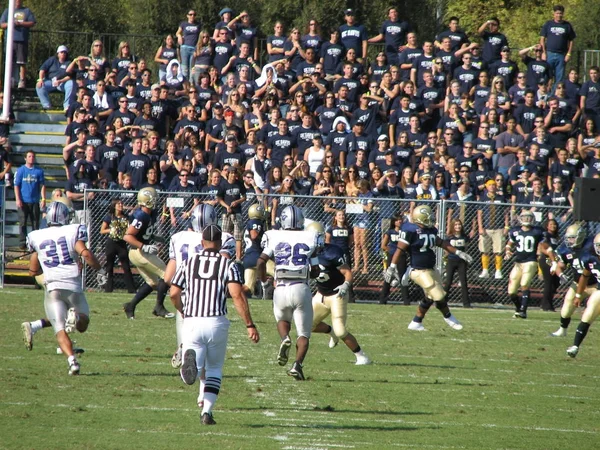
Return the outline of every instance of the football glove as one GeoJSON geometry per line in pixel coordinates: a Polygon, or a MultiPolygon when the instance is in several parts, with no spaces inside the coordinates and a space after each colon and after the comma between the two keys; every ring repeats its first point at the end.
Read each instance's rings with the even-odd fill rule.
{"type": "Polygon", "coordinates": [[[409,286],[411,272],[413,270],[411,266],[408,266],[400,281],[400,284],[405,287],[409,286]]]}
{"type": "Polygon", "coordinates": [[[473,261],[473,257],[471,256],[467,253],[460,250],[457,250],[455,254],[457,256],[461,259],[465,261],[469,264],[471,264],[473,261]]]}
{"type": "Polygon", "coordinates": [[[141,248],[142,252],[152,255],[154,255],[158,254],[158,248],[156,245],[150,244],[146,244],[141,248]]]}
{"type": "Polygon", "coordinates": [[[334,290],[340,297],[345,297],[349,292],[351,287],[350,282],[346,281],[344,283],[336,287],[334,290]]]}
{"type": "Polygon", "coordinates": [[[553,275],[556,273],[556,269],[558,265],[558,262],[554,261],[551,263],[550,270],[550,274],[553,275]]]}
{"type": "Polygon", "coordinates": [[[102,268],[97,273],[96,277],[98,285],[101,288],[107,284],[108,278],[108,277],[106,269],[102,268]]]}
{"type": "Polygon", "coordinates": [[[560,286],[562,286],[567,284],[570,282],[567,276],[563,273],[562,272],[559,276],[559,282],[560,286]]]}
{"type": "Polygon", "coordinates": [[[398,280],[400,279],[397,267],[395,266],[391,266],[390,264],[390,268],[389,266],[384,273],[384,278],[387,283],[391,283],[394,280],[398,280]]]}

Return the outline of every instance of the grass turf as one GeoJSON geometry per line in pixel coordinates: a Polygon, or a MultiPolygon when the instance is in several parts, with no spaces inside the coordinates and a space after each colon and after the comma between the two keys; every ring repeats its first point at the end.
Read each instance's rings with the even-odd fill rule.
{"type": "Polygon", "coordinates": [[[152,317],[153,298],[139,304],[136,321],[127,321],[119,306],[130,297],[122,294],[87,294],[92,313],[89,332],[73,337],[86,353],[79,358],[83,370],[79,377],[68,377],[65,357],[56,354],[56,343],[50,328],[35,335],[33,352],[27,352],[22,341],[20,323],[43,317],[42,291],[9,287],[0,292],[0,326],[3,332],[0,348],[0,448],[191,448],[198,445],[224,449],[342,449],[346,448],[475,449],[597,449],[600,441],[600,390],[600,345],[593,325],[575,361],[565,356],[580,316],[575,314],[567,338],[549,338],[548,333],[558,328],[558,313],[531,311],[527,320],[514,320],[509,310],[479,309],[453,311],[466,328],[459,332],[451,330],[434,307],[425,319],[426,333],[410,332],[406,329],[415,307],[350,304],[348,326],[375,364],[355,367],[353,354],[341,343],[333,350],[328,349],[328,336],[314,335],[305,365],[306,382],[295,382],[275,360],[279,343],[270,302],[251,300],[251,309],[262,337],[260,344],[252,345],[232,306],[230,310],[231,327],[222,389],[214,413],[217,427],[201,426],[196,401],[198,385],[186,387],[169,363],[175,347],[174,321],[152,317]]]}

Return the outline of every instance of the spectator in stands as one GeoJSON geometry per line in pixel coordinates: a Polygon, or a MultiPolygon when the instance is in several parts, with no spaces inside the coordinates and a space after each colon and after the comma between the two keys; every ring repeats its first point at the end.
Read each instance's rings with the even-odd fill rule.
{"type": "MultiPolygon", "coordinates": [[[[32,11],[28,8],[22,6],[22,0],[15,0],[14,9],[14,26],[13,43],[14,61],[19,70],[19,76],[18,89],[24,89],[26,86],[26,67],[28,59],[29,30],[36,25],[36,19],[32,11]]],[[[8,7],[3,12],[0,18],[0,29],[8,29],[8,7]]]]}
{"type": "Polygon", "coordinates": [[[217,195],[218,202],[223,207],[225,211],[222,216],[222,227],[224,232],[232,233],[236,241],[236,259],[241,261],[242,255],[242,244],[244,229],[241,212],[242,212],[241,206],[246,199],[246,190],[242,182],[239,181],[238,168],[231,166],[226,171],[227,178],[220,185],[217,195]]]}
{"type": "Polygon", "coordinates": [[[171,60],[178,59],[178,51],[175,45],[175,41],[172,35],[168,34],[166,37],[163,44],[159,47],[155,55],[154,61],[159,64],[159,81],[166,75],[166,69],[168,64],[171,60]]]}
{"type": "MultiPolygon", "coordinates": [[[[455,272],[458,271],[459,283],[461,290],[461,296],[463,307],[467,308],[471,307],[469,296],[468,279],[467,281],[468,263],[454,255],[456,254],[449,253],[446,268],[446,278],[444,284],[444,291],[449,294],[455,272]]],[[[466,252],[467,245],[469,241],[469,237],[465,231],[462,221],[458,219],[454,219],[451,224],[451,232],[446,239],[450,244],[459,250],[466,252]]]]}
{"type": "Polygon", "coordinates": [[[129,223],[127,216],[124,212],[124,206],[122,200],[118,198],[113,198],[108,213],[104,218],[101,225],[100,234],[107,235],[106,245],[105,249],[106,259],[105,269],[107,274],[107,282],[104,288],[104,292],[108,293],[113,292],[114,282],[114,269],[115,257],[118,257],[120,263],[123,270],[123,275],[127,292],[132,293],[136,292],[128,254],[127,244],[123,239],[129,223]]]}
{"type": "Polygon", "coordinates": [[[193,196],[193,193],[198,191],[197,187],[189,183],[189,179],[191,178],[191,173],[187,168],[183,168],[179,173],[177,183],[174,179],[173,185],[169,186],[169,191],[178,192],[171,197],[174,198],[178,198],[182,200],[181,206],[170,206],[169,209],[170,220],[171,226],[175,229],[183,229],[188,223],[192,212],[195,206],[199,203],[198,198],[193,196]]]}
{"type": "Polygon", "coordinates": [[[411,25],[406,21],[399,20],[398,8],[394,7],[389,7],[387,13],[389,18],[383,22],[378,35],[368,39],[368,43],[375,43],[383,41],[385,42],[384,53],[387,59],[388,64],[392,65],[396,65],[400,62],[398,57],[400,49],[406,42],[407,33],[411,31],[411,25]]]}
{"type": "MultiPolygon", "coordinates": [[[[257,39],[258,30],[252,26],[251,18],[247,11],[242,11],[239,15],[235,17],[227,24],[227,28],[234,31],[236,36],[236,44],[241,54],[242,44],[248,44],[248,56],[252,57],[253,61],[257,61],[259,59],[258,38],[257,39]]],[[[248,61],[252,64],[255,64],[251,61],[248,61]]]]}
{"type": "Polygon", "coordinates": [[[485,63],[489,65],[500,59],[500,52],[502,48],[509,45],[506,36],[498,31],[499,30],[500,22],[498,18],[494,17],[485,22],[479,27],[478,32],[484,42],[482,57],[485,63]]]}
{"type": "Polygon", "coordinates": [[[478,278],[489,278],[490,253],[493,253],[495,257],[495,279],[503,279],[502,268],[505,239],[509,229],[509,220],[508,207],[499,204],[506,203],[504,196],[497,194],[497,186],[495,180],[486,181],[486,193],[480,197],[480,204],[477,211],[477,217],[479,233],[479,248],[481,254],[482,271],[478,278]]]}
{"type": "MultiPolygon", "coordinates": [[[[543,311],[555,311],[553,304],[553,298],[560,284],[560,278],[554,274],[551,274],[549,265],[546,256],[542,254],[539,256],[538,263],[543,276],[543,293],[540,305],[543,311]]],[[[556,220],[547,220],[545,228],[544,240],[554,249],[558,248],[560,244],[559,227],[556,220]]]]}
{"type": "Polygon", "coordinates": [[[597,66],[592,66],[589,70],[589,80],[584,83],[579,91],[580,99],[580,107],[586,120],[588,118],[593,120],[595,130],[600,130],[600,68],[597,66]]]}
{"type": "Polygon", "coordinates": [[[368,274],[368,264],[369,244],[367,238],[367,231],[374,223],[371,214],[374,206],[372,194],[368,180],[363,179],[358,182],[358,187],[359,191],[356,200],[362,211],[356,218],[354,222],[354,253],[353,270],[356,274],[360,271],[362,275],[368,274]],[[360,269],[361,265],[362,258],[362,269],[360,269]]]}
{"type": "Polygon", "coordinates": [[[576,34],[573,28],[569,22],[563,20],[564,12],[564,7],[556,4],[553,8],[553,20],[547,21],[542,27],[540,34],[540,43],[543,53],[543,57],[552,68],[557,82],[562,81],[564,76],[564,70],[566,65],[570,60],[574,41],[576,34]]]}
{"type": "MultiPolygon", "coordinates": [[[[88,224],[89,209],[85,210],[85,201],[86,195],[85,190],[93,189],[93,184],[86,172],[86,164],[81,163],[74,166],[72,175],[67,183],[65,191],[68,199],[71,201],[74,212],[75,212],[74,223],[84,224],[88,224]]],[[[88,201],[94,199],[94,192],[88,192],[87,197],[88,201]]]]}
{"type": "Polygon", "coordinates": [[[74,83],[67,71],[70,61],[68,57],[68,48],[64,45],[60,45],[57,49],[57,56],[51,57],[44,62],[40,68],[36,88],[37,94],[40,100],[43,109],[51,109],[49,93],[54,92],[64,92],[63,110],[66,112],[69,108],[74,83]]]}
{"type": "Polygon", "coordinates": [[[355,51],[357,56],[360,54],[361,62],[367,58],[368,35],[366,29],[363,25],[356,24],[355,17],[355,12],[351,9],[346,9],[344,12],[345,20],[345,24],[340,26],[339,29],[341,44],[345,47],[346,52],[351,49],[355,51]]]}
{"type": "Polygon", "coordinates": [[[131,175],[133,188],[137,189],[146,182],[146,174],[148,169],[151,165],[150,160],[147,156],[142,154],[141,151],[142,142],[140,137],[134,137],[132,140],[131,152],[125,154],[119,164],[118,173],[119,182],[122,182],[122,178],[125,173],[131,175]]]}
{"type": "Polygon", "coordinates": [[[36,156],[34,151],[30,150],[25,153],[25,165],[18,168],[15,177],[14,187],[17,210],[20,224],[19,245],[21,250],[26,250],[26,240],[28,221],[33,230],[38,230],[40,221],[40,207],[45,209],[45,203],[46,189],[43,169],[36,166],[36,156]]]}

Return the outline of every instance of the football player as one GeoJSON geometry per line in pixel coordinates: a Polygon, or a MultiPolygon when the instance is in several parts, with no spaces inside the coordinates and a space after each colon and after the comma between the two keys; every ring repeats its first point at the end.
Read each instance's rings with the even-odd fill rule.
{"type": "MultiPolygon", "coordinates": [[[[191,229],[181,231],[173,235],[170,240],[169,249],[169,261],[167,264],[164,277],[165,282],[169,285],[176,272],[177,268],[187,261],[189,257],[202,251],[203,250],[201,233],[206,226],[213,224],[217,225],[217,217],[216,212],[213,206],[206,204],[198,204],[192,211],[189,225],[191,229]]],[[[235,240],[231,234],[222,232],[222,243],[220,253],[230,259],[235,255],[235,240]]],[[[177,314],[176,319],[177,343],[177,350],[173,356],[171,361],[174,368],[178,368],[181,364],[181,326],[184,318],[177,314]]],[[[182,302],[185,303],[185,291],[182,296],[182,302]]]]}
{"type": "Polygon", "coordinates": [[[319,274],[319,266],[316,251],[318,247],[317,236],[311,231],[304,231],[304,216],[302,210],[293,204],[283,209],[280,215],[280,230],[268,230],[263,236],[262,245],[263,250],[257,261],[257,275],[264,291],[268,286],[266,279],[266,263],[273,258],[275,265],[275,287],[273,300],[274,314],[277,321],[277,328],[281,338],[281,342],[277,357],[279,365],[285,366],[289,358],[289,350],[292,343],[289,335],[292,320],[294,320],[298,337],[296,343],[296,359],[287,373],[297,380],[305,380],[302,364],[308,350],[313,320],[312,296],[308,278],[316,278],[319,274]]]}
{"type": "MultiPolygon", "coordinates": [[[[574,281],[569,288],[565,295],[560,315],[560,328],[550,335],[554,337],[562,337],[566,336],[568,327],[572,316],[576,308],[575,302],[576,286],[578,285],[583,269],[581,262],[581,256],[586,253],[592,253],[594,250],[594,238],[588,237],[583,223],[579,222],[573,224],[568,227],[565,233],[565,242],[555,251],[558,257],[558,261],[552,264],[550,270],[552,274],[556,274],[561,279],[561,285],[569,281],[564,271],[567,267],[571,267],[573,271],[574,281]]],[[[580,293],[581,297],[579,301],[588,298],[595,290],[595,286],[598,282],[594,272],[587,279],[587,287],[580,293]]]]}
{"type": "MultiPolygon", "coordinates": [[[[253,204],[248,211],[248,220],[245,226],[243,239],[245,244],[245,250],[243,259],[245,290],[246,294],[251,297],[254,292],[256,281],[256,265],[259,257],[262,252],[261,243],[265,228],[265,210],[260,204],[253,204]]],[[[270,260],[267,265],[267,274],[273,277],[274,271],[274,264],[270,260]]],[[[268,298],[268,293],[262,292],[263,299],[268,298]]]]}
{"type": "MultiPolygon", "coordinates": [[[[193,210],[191,214],[190,223],[191,230],[183,230],[173,235],[170,240],[169,249],[169,261],[167,264],[164,277],[165,281],[169,286],[178,268],[186,262],[192,256],[199,253],[203,250],[202,241],[202,232],[207,225],[217,224],[217,215],[213,206],[206,204],[198,204],[193,210]]],[[[176,352],[172,355],[171,363],[173,368],[179,368],[182,363],[182,346],[183,316],[180,314],[176,314],[176,326],[177,348],[176,352]]],[[[229,259],[233,258],[236,253],[236,242],[233,236],[229,233],[223,233],[220,253],[229,259]]],[[[198,401],[198,406],[202,409],[203,403],[204,381],[203,376],[200,379],[200,385],[198,401]]],[[[181,297],[182,304],[185,304],[185,291],[183,291],[181,297]]]]}
{"type": "MultiPolygon", "coordinates": [[[[355,337],[346,330],[347,312],[347,305],[352,282],[352,273],[342,249],[335,244],[323,244],[318,253],[320,273],[316,279],[317,291],[312,300],[313,308],[313,326],[312,331],[316,333],[327,333],[331,335],[329,347],[334,348],[341,339],[354,354],[356,358],[356,365],[368,365],[372,362],[362,350],[355,337]],[[322,321],[331,314],[331,326],[322,321]]],[[[322,242],[325,232],[323,225],[318,222],[311,222],[305,229],[316,233],[322,242]]]]}
{"type": "Polygon", "coordinates": [[[100,270],[101,266],[95,256],[86,246],[88,239],[87,226],[78,224],[69,225],[70,215],[68,207],[60,202],[53,202],[48,209],[46,218],[49,228],[30,232],[27,239],[28,248],[31,253],[29,272],[32,277],[44,273],[45,295],[44,304],[47,317],[52,325],[60,348],[67,357],[69,375],[79,375],[80,366],[74,354],[73,346],[68,334],[76,330],[82,333],[86,331],[89,324],[90,311],[84,294],[79,257],[83,258],[86,263],[95,270],[100,270]]]}
{"type": "Polygon", "coordinates": [[[155,289],[157,290],[156,304],[153,310],[155,316],[167,318],[173,318],[174,314],[166,310],[164,302],[168,287],[164,279],[166,264],[158,257],[159,247],[149,242],[158,238],[154,235],[156,216],[154,209],[157,205],[158,197],[157,191],[151,187],[144,187],[138,193],[137,197],[138,207],[134,209],[130,217],[130,224],[123,239],[131,246],[129,253],[129,259],[137,268],[145,283],[140,287],[132,300],[122,306],[128,319],[134,319],[136,306],[155,289]]]}
{"type": "Polygon", "coordinates": [[[529,288],[532,280],[537,275],[538,269],[537,254],[541,253],[554,260],[553,249],[544,241],[544,229],[538,226],[534,226],[535,221],[535,217],[532,211],[528,210],[523,210],[518,218],[520,226],[512,228],[509,232],[505,255],[505,260],[509,260],[514,253],[516,260],[509,277],[508,292],[511,300],[515,306],[516,310],[513,317],[526,319],[528,303],[530,292],[529,288]],[[521,300],[519,300],[518,292],[521,288],[521,300]]]}
{"type": "MultiPolygon", "coordinates": [[[[593,252],[585,253],[580,257],[582,272],[577,287],[575,295],[574,306],[578,307],[585,291],[589,289],[589,280],[593,275],[596,279],[600,279],[600,233],[593,238],[593,252]]],[[[586,307],[583,313],[575,335],[573,345],[567,349],[567,355],[573,358],[577,355],[580,347],[588,332],[591,325],[600,314],[600,286],[596,285],[596,288],[587,300],[586,307]]]]}
{"type": "Polygon", "coordinates": [[[408,326],[408,330],[425,331],[422,322],[433,302],[443,315],[444,319],[449,326],[457,331],[464,328],[451,312],[448,306],[441,276],[435,268],[436,258],[433,248],[439,246],[448,252],[456,255],[470,264],[474,260],[470,255],[441,240],[438,235],[438,231],[435,225],[435,219],[430,207],[419,203],[414,209],[411,215],[411,222],[404,223],[401,228],[401,235],[391,263],[386,272],[386,281],[391,282],[399,279],[397,265],[403,252],[409,252],[412,267],[408,269],[403,277],[402,282],[407,283],[409,278],[423,289],[426,299],[420,302],[415,316],[408,326]]]}

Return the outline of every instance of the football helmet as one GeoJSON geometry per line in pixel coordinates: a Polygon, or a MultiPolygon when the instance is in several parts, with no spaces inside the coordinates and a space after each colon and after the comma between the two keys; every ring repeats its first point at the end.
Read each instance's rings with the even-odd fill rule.
{"type": "Polygon", "coordinates": [[[587,233],[584,226],[582,222],[578,222],[573,224],[568,227],[565,233],[565,243],[568,248],[577,248],[581,246],[586,238],[587,233]]]}
{"type": "Polygon", "coordinates": [[[146,187],[141,189],[138,193],[137,198],[138,203],[140,206],[144,206],[148,208],[153,209],[156,205],[158,197],[157,191],[152,187],[146,187]]]}
{"type": "Polygon", "coordinates": [[[260,220],[264,220],[265,215],[265,211],[262,205],[258,204],[254,204],[249,208],[248,213],[248,215],[249,219],[260,220]]]}
{"type": "Polygon", "coordinates": [[[310,223],[306,225],[304,229],[307,231],[311,231],[315,233],[317,236],[317,241],[318,247],[322,249],[324,247],[325,243],[324,239],[325,237],[325,230],[323,226],[320,222],[315,221],[311,221],[310,223]]]}
{"type": "Polygon", "coordinates": [[[304,224],[304,215],[301,209],[294,205],[289,205],[283,209],[280,215],[280,225],[283,230],[303,230],[304,224]]]}
{"type": "Polygon", "coordinates": [[[191,226],[194,231],[199,233],[203,231],[206,226],[212,225],[217,225],[217,217],[216,212],[213,206],[206,204],[198,204],[193,210],[191,216],[191,226]]]}
{"type": "Polygon", "coordinates": [[[598,233],[595,237],[593,242],[595,253],[600,256],[600,233],[598,233]]]}
{"type": "Polygon", "coordinates": [[[53,202],[47,209],[46,214],[46,218],[48,226],[57,226],[68,225],[71,219],[71,215],[70,210],[64,203],[60,202],[53,202]]]}
{"type": "Polygon", "coordinates": [[[73,210],[73,206],[71,200],[68,198],[64,196],[62,197],[58,197],[53,200],[56,202],[60,202],[67,206],[70,210],[73,210]]]}
{"type": "Polygon", "coordinates": [[[412,213],[411,219],[412,223],[428,228],[435,226],[435,219],[432,211],[429,205],[417,205],[414,209],[412,213]]]}
{"type": "Polygon", "coordinates": [[[534,225],[535,221],[535,218],[534,213],[528,210],[523,210],[518,217],[519,223],[522,226],[526,226],[530,227],[534,225]]]}

